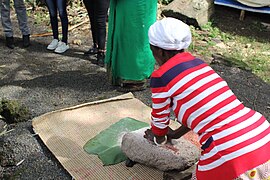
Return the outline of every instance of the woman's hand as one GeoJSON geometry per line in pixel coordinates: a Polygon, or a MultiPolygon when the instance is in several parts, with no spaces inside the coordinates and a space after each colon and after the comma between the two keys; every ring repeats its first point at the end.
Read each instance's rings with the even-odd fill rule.
{"type": "Polygon", "coordinates": [[[153,142],[156,144],[161,144],[165,142],[166,143],[167,143],[167,139],[166,136],[155,136],[151,130],[152,129],[147,129],[145,132],[144,139],[145,137],[148,141],[153,142]]]}
{"type": "Polygon", "coordinates": [[[169,127],[168,126],[167,139],[167,143],[172,145],[172,139],[175,139],[175,131],[173,130],[169,127]]]}
{"type": "Polygon", "coordinates": [[[173,130],[169,127],[167,135],[168,139],[172,140],[173,139],[177,139],[181,137],[186,134],[186,133],[190,131],[190,129],[182,125],[182,127],[181,125],[178,129],[174,130],[173,130]]]}
{"type": "Polygon", "coordinates": [[[168,126],[168,131],[166,136],[155,136],[151,130],[152,129],[147,129],[145,132],[144,138],[145,138],[150,142],[157,145],[160,145],[165,148],[174,151],[176,153],[180,150],[176,148],[175,148],[172,143],[172,139],[177,139],[179,138],[190,130],[190,129],[187,128],[183,126],[182,126],[175,130],[174,130],[169,127],[168,126]],[[155,144],[154,139],[154,137],[156,142],[155,144]],[[164,141],[166,141],[165,145],[164,142],[164,141]]]}
{"type": "Polygon", "coordinates": [[[144,139],[145,137],[148,141],[153,142],[154,142],[153,138],[154,140],[154,135],[151,130],[152,129],[147,129],[145,132],[144,139]]]}

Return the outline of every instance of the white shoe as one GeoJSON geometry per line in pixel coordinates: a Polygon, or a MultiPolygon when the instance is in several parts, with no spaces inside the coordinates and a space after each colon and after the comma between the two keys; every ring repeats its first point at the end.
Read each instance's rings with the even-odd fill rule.
{"type": "Polygon", "coordinates": [[[57,39],[53,39],[52,41],[47,47],[48,50],[55,50],[57,48],[58,44],[58,40],[57,39]]]}
{"type": "Polygon", "coordinates": [[[63,53],[70,48],[69,47],[66,43],[65,43],[61,41],[59,41],[58,45],[54,52],[59,53],[63,53]]]}

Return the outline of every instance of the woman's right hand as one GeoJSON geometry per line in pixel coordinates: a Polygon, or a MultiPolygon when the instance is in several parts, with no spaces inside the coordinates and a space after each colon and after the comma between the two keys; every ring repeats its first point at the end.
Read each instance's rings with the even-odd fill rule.
{"type": "Polygon", "coordinates": [[[172,141],[170,140],[174,139],[178,139],[184,135],[188,132],[190,131],[190,129],[182,125],[182,127],[181,125],[178,129],[174,130],[169,127],[167,135],[168,140],[172,141]]]}
{"type": "Polygon", "coordinates": [[[145,138],[149,141],[153,143],[163,144],[161,143],[165,141],[167,142],[167,137],[163,136],[155,136],[151,130],[152,129],[148,129],[145,131],[144,138],[145,138]]]}
{"type": "Polygon", "coordinates": [[[167,138],[167,142],[168,144],[172,144],[172,139],[176,139],[175,136],[175,131],[169,127],[168,126],[167,138]]]}

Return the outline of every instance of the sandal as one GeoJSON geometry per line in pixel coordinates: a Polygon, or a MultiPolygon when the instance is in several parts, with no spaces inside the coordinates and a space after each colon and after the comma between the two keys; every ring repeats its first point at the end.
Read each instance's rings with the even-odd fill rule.
{"type": "Polygon", "coordinates": [[[84,52],[84,55],[94,55],[98,53],[98,48],[94,46],[93,47],[88,50],[89,51],[84,52]]]}
{"type": "Polygon", "coordinates": [[[126,83],[122,84],[120,88],[116,89],[120,92],[126,92],[124,93],[138,91],[142,91],[146,89],[146,85],[143,81],[142,83],[126,83]]]}

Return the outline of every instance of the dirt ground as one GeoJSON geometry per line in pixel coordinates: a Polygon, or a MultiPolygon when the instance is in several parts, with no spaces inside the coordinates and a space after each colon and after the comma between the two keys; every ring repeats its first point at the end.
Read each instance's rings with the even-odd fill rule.
{"type": "MultiPolygon", "coordinates": [[[[111,86],[108,82],[105,69],[94,64],[95,56],[90,59],[83,56],[83,51],[87,50],[91,44],[89,31],[80,32],[74,31],[69,34],[70,43],[77,39],[81,39],[82,45],[70,44],[70,49],[65,54],[59,55],[46,50],[47,44],[51,41],[51,37],[44,37],[32,38],[32,45],[26,49],[21,48],[21,36],[18,30],[18,24],[14,21],[16,48],[13,50],[6,48],[3,33],[0,34],[0,98],[5,98],[17,100],[21,102],[29,108],[31,115],[29,121],[21,123],[8,125],[10,132],[0,137],[0,165],[0,179],[23,179],[27,180],[36,179],[73,179],[70,176],[42,142],[33,132],[31,124],[31,119],[35,117],[54,110],[100,99],[108,98],[122,94],[116,90],[116,87],[111,86]]],[[[250,72],[234,67],[229,66],[221,57],[215,57],[215,63],[210,65],[224,78],[235,93],[244,104],[260,112],[270,120],[270,86],[254,75],[250,72]]],[[[266,22],[270,20],[269,15],[265,15],[252,13],[247,13],[244,21],[238,21],[240,11],[230,8],[226,8],[216,7],[216,12],[214,18],[217,26],[223,30],[228,31],[245,36],[255,36],[264,40],[270,40],[269,32],[257,32],[254,30],[256,22],[266,22]]],[[[151,105],[151,94],[149,89],[138,92],[134,92],[135,96],[149,106],[151,105]]],[[[35,25],[34,21],[30,16],[29,23],[33,34],[40,33],[49,28],[35,25]]],[[[2,29],[0,25],[0,33],[2,29]]]]}
{"type": "Polygon", "coordinates": [[[270,21],[269,14],[266,14],[250,12],[246,11],[245,14],[243,22],[239,20],[240,14],[240,10],[223,6],[215,6],[215,13],[212,19],[215,25],[224,32],[228,32],[232,34],[248,37],[252,37],[262,42],[269,42],[270,40],[269,31],[267,30],[263,30],[262,26],[262,22],[264,24],[268,24],[269,27],[270,21]]]}

